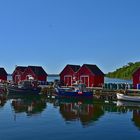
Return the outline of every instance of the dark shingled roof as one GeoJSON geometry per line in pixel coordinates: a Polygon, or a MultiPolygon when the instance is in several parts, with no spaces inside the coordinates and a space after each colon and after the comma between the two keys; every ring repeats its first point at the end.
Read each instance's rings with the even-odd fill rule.
{"type": "Polygon", "coordinates": [[[104,75],[104,73],[95,65],[88,64],[84,64],[84,66],[86,66],[93,74],[98,75],[104,75]]]}
{"type": "Polygon", "coordinates": [[[0,75],[7,75],[7,73],[4,68],[0,68],[0,75]]]}
{"type": "Polygon", "coordinates": [[[18,66],[17,65],[16,70],[18,70],[22,72],[24,72],[27,67],[22,66],[18,66]]]}
{"type": "Polygon", "coordinates": [[[74,72],[76,72],[80,69],[80,65],[66,65],[70,67],[71,67],[74,72]]]}
{"type": "Polygon", "coordinates": [[[28,68],[29,68],[38,76],[43,75],[47,76],[47,74],[41,66],[28,66],[28,68]]]}

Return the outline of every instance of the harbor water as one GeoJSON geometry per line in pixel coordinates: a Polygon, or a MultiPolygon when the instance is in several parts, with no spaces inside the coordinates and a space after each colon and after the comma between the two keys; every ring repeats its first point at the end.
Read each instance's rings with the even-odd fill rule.
{"type": "MultiPolygon", "coordinates": [[[[139,140],[140,134],[140,103],[127,102],[117,101],[113,102],[109,102],[98,100],[92,99],[88,100],[84,99],[79,100],[77,99],[66,98],[52,99],[40,96],[26,96],[22,97],[18,96],[11,96],[7,95],[3,96],[1,94],[0,99],[0,136],[1,140],[26,140],[24,139],[43,140],[45,139],[50,140],[65,140],[78,139],[83,140],[88,139],[103,140],[101,139],[114,140],[121,140],[125,139],[130,140],[139,140]]],[[[111,80],[116,83],[120,83],[124,82],[124,81],[106,78],[106,83],[110,83],[111,80]]],[[[48,78],[49,81],[59,80],[59,76],[53,77],[52,76],[48,78]]],[[[125,83],[130,83],[126,80],[125,83]]]]}
{"type": "Polygon", "coordinates": [[[139,140],[140,134],[140,104],[138,103],[121,102],[119,101],[111,103],[101,102],[97,100],[87,100],[65,99],[47,99],[43,97],[0,97],[0,136],[1,140],[26,140],[24,139],[43,140],[45,139],[50,140],[65,140],[78,139],[83,140],[88,139],[103,140],[101,139],[114,140],[121,140],[125,139],[130,140],[134,139],[135,140],[139,140]]]}

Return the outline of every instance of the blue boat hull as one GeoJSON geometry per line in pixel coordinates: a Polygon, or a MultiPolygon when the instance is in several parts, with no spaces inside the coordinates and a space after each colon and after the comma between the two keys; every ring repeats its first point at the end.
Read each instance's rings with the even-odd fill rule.
{"type": "Polygon", "coordinates": [[[78,92],[70,91],[66,91],[62,89],[57,89],[56,95],[66,97],[79,97],[77,98],[82,97],[80,98],[84,97],[89,98],[93,98],[93,93],[91,92],[78,92]]]}

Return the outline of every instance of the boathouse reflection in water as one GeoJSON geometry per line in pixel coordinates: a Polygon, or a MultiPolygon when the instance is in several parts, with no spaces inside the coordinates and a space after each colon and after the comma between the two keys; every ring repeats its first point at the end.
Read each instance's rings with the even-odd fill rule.
{"type": "Polygon", "coordinates": [[[59,107],[60,105],[60,112],[62,116],[65,120],[66,121],[68,121],[81,120],[79,121],[83,124],[81,125],[86,125],[93,122],[97,121],[100,117],[104,115],[104,111],[103,111],[101,106],[91,104],[87,103],[77,102],[67,102],[63,100],[63,102],[60,102],[59,107]]]}
{"type": "Polygon", "coordinates": [[[53,107],[58,109],[62,117],[65,121],[65,122],[69,122],[80,121],[83,126],[87,126],[96,123],[94,122],[99,123],[101,118],[108,113],[116,113],[122,115],[120,114],[132,113],[133,118],[130,118],[135,126],[140,129],[140,103],[124,102],[120,101],[116,103],[106,103],[99,100],[86,100],[68,99],[63,98],[57,99],[53,99],[40,96],[36,97],[14,97],[0,96],[0,109],[4,109],[5,105],[9,100],[11,103],[12,108],[16,115],[17,114],[26,113],[26,115],[32,117],[37,114],[41,114],[42,112],[47,110],[47,104],[49,104],[53,105],[53,107]]]}
{"type": "Polygon", "coordinates": [[[33,98],[32,97],[28,98],[24,98],[12,99],[12,103],[11,104],[16,114],[17,113],[23,113],[23,112],[27,114],[29,116],[31,116],[35,114],[40,114],[43,110],[47,108],[46,99],[44,98],[38,97],[34,98],[36,97],[33,98]]]}

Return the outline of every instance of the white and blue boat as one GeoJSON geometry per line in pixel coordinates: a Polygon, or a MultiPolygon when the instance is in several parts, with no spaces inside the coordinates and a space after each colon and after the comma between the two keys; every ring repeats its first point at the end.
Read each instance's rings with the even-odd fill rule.
{"type": "Polygon", "coordinates": [[[93,98],[93,92],[87,89],[85,85],[86,84],[79,84],[77,85],[73,86],[75,87],[69,88],[61,88],[59,87],[55,88],[56,94],[57,95],[61,97],[75,97],[78,98],[76,97],[80,98],[82,97],[83,98],[84,97],[89,98],[93,98]]]}

